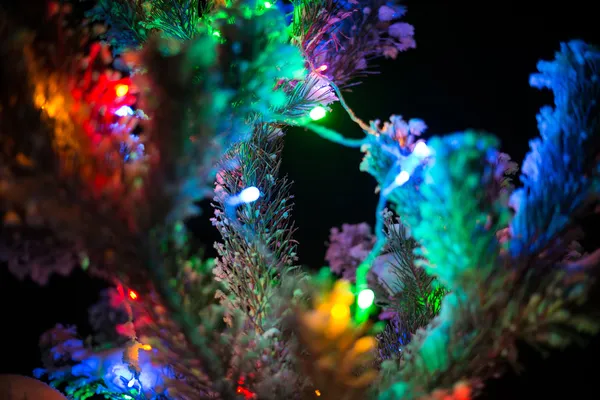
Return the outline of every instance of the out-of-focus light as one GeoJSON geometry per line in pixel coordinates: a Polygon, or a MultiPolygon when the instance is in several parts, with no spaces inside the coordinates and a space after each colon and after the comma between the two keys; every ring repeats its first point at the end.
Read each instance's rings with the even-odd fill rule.
{"type": "Polygon", "coordinates": [[[324,64],[322,65],[316,69],[316,71],[321,72],[323,72],[327,70],[328,66],[324,64]]]}
{"type": "Polygon", "coordinates": [[[369,289],[364,289],[358,294],[357,303],[358,307],[362,309],[366,309],[370,307],[373,304],[375,297],[373,290],[369,289]]]}
{"type": "Polygon", "coordinates": [[[260,193],[259,189],[253,186],[245,189],[240,192],[239,197],[240,201],[244,203],[250,203],[256,201],[260,197],[260,193]]]}
{"type": "Polygon", "coordinates": [[[137,293],[135,291],[131,290],[129,290],[128,294],[131,300],[136,300],[138,297],[137,293]]]}
{"type": "Polygon", "coordinates": [[[407,171],[403,171],[399,173],[395,179],[395,183],[399,186],[401,186],[409,180],[410,176],[410,175],[407,171]]]}
{"type": "Polygon", "coordinates": [[[331,309],[330,313],[331,313],[332,318],[340,320],[346,319],[349,315],[350,311],[349,307],[343,304],[335,304],[331,309]]]}
{"type": "Polygon", "coordinates": [[[125,116],[129,116],[134,114],[134,112],[129,106],[125,105],[124,105],[115,111],[115,115],[122,117],[125,116]]]}
{"type": "Polygon", "coordinates": [[[315,121],[324,118],[326,114],[326,110],[324,107],[320,106],[316,106],[310,111],[309,115],[311,119],[315,121]]]}
{"type": "Polygon", "coordinates": [[[272,7],[272,3],[267,1],[264,3],[264,7],[268,9],[272,7]]]}
{"type": "Polygon", "coordinates": [[[128,85],[122,84],[118,84],[116,85],[115,86],[115,92],[117,96],[118,97],[122,97],[126,95],[128,93],[129,89],[128,85]]]}
{"type": "Polygon", "coordinates": [[[431,153],[430,149],[424,141],[419,141],[415,146],[413,150],[413,155],[414,153],[417,157],[424,158],[428,157],[431,153]]]}

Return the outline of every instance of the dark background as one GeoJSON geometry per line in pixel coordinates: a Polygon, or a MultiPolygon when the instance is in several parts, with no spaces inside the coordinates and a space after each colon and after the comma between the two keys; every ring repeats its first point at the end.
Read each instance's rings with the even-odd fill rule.
{"type": "MultiPolygon", "coordinates": [[[[540,1],[471,2],[467,1],[407,1],[408,13],[405,20],[415,26],[417,49],[400,55],[397,61],[380,63],[381,74],[369,78],[346,97],[347,101],[364,120],[379,118],[385,120],[392,114],[423,119],[429,125],[428,135],[443,134],[471,128],[486,130],[500,136],[503,150],[520,163],[528,149],[528,141],[537,135],[535,115],[541,106],[551,102],[551,95],[528,87],[528,76],[534,72],[538,59],[552,59],[562,40],[581,39],[600,45],[600,32],[593,7],[582,0],[554,4],[540,1]]],[[[373,222],[375,209],[374,180],[357,169],[362,156],[358,150],[341,148],[305,131],[293,130],[287,135],[283,170],[294,180],[295,217],[299,230],[296,236],[300,243],[299,253],[301,264],[314,268],[324,265],[325,244],[331,227],[344,223],[373,222]]],[[[86,310],[97,298],[103,283],[91,280],[79,271],[68,278],[54,277],[47,287],[40,288],[30,282],[18,282],[4,268],[0,272],[1,335],[4,352],[0,356],[0,373],[29,374],[38,364],[37,340],[41,333],[58,322],[81,325],[85,331],[87,321],[86,310]]],[[[595,367],[600,342],[597,338],[585,349],[570,349],[564,352],[555,351],[547,361],[525,347],[521,355],[527,371],[519,376],[510,373],[500,380],[490,382],[486,390],[486,398],[544,397],[597,398],[592,395],[598,374],[595,367]]],[[[361,133],[337,105],[324,122],[349,136],[357,136],[361,133]]],[[[197,233],[209,244],[219,238],[208,221],[211,211],[207,208],[197,233]]],[[[33,12],[32,2],[24,2],[29,13],[33,12]]]]}

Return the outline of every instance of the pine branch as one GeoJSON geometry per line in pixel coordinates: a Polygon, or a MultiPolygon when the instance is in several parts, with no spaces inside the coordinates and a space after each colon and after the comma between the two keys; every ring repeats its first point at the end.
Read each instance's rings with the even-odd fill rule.
{"type": "Polygon", "coordinates": [[[217,262],[215,273],[217,279],[225,285],[227,297],[222,298],[231,310],[238,309],[246,313],[257,331],[262,332],[265,317],[270,313],[270,301],[273,294],[274,287],[278,285],[281,278],[294,268],[296,244],[292,238],[294,227],[290,219],[291,207],[291,197],[288,193],[290,184],[285,178],[279,179],[277,175],[281,164],[280,157],[283,142],[280,129],[259,123],[251,140],[240,144],[233,149],[223,163],[223,168],[218,176],[215,203],[215,216],[213,223],[221,233],[224,243],[216,245],[220,257],[217,262]],[[235,217],[229,213],[228,199],[250,185],[256,187],[261,191],[261,198],[252,204],[242,205],[235,211],[235,217]],[[236,167],[230,168],[233,163],[236,167]]]}
{"type": "Polygon", "coordinates": [[[394,3],[377,0],[366,0],[355,3],[338,0],[296,0],[294,4],[294,11],[291,29],[293,40],[301,48],[313,72],[325,65],[324,75],[340,87],[347,88],[357,83],[352,83],[353,79],[374,73],[367,64],[377,57],[395,58],[399,52],[414,48],[413,29],[411,25],[399,21],[405,12],[404,8],[394,3]]]}
{"type": "Polygon", "coordinates": [[[380,353],[384,359],[394,358],[399,360],[403,355],[403,348],[417,331],[429,324],[439,312],[441,302],[447,291],[437,283],[434,277],[426,273],[424,269],[416,264],[419,257],[415,254],[418,244],[409,234],[398,218],[388,211],[384,215],[385,220],[387,243],[386,252],[393,257],[386,257],[387,266],[377,272],[375,267],[372,273],[378,276],[373,285],[377,293],[378,305],[384,309],[384,315],[390,316],[392,320],[383,333],[378,337],[380,353]]]}

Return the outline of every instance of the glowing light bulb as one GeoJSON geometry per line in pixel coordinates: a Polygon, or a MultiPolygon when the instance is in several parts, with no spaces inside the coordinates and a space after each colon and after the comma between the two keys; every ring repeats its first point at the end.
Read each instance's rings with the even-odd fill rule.
{"type": "Polygon", "coordinates": [[[271,3],[267,1],[267,2],[264,3],[264,7],[268,9],[272,7],[272,3],[271,3]]]}
{"type": "Polygon", "coordinates": [[[316,69],[319,72],[323,72],[327,70],[328,66],[324,64],[322,65],[316,69]]]}
{"type": "Polygon", "coordinates": [[[403,171],[399,173],[395,179],[395,183],[399,186],[401,186],[409,180],[410,176],[410,175],[407,171],[403,171]]]}
{"type": "Polygon", "coordinates": [[[118,97],[122,97],[126,95],[128,93],[129,89],[128,85],[121,84],[117,84],[116,86],[115,84],[115,92],[117,96],[118,97]]]}
{"type": "Polygon", "coordinates": [[[332,317],[333,318],[337,320],[343,320],[349,317],[350,313],[350,311],[349,307],[344,305],[345,304],[335,304],[331,309],[330,313],[332,317]]]}
{"type": "Polygon", "coordinates": [[[222,34],[218,31],[214,31],[213,34],[213,36],[218,37],[222,36],[220,35],[222,34]]]}
{"type": "Polygon", "coordinates": [[[416,155],[417,157],[424,158],[428,157],[431,153],[430,149],[424,141],[419,141],[415,146],[412,153],[416,155]]]}
{"type": "Polygon", "coordinates": [[[365,309],[369,308],[373,304],[375,297],[373,290],[369,289],[365,289],[361,291],[360,291],[358,295],[357,302],[358,307],[362,309],[365,309]]]}
{"type": "Polygon", "coordinates": [[[130,299],[135,300],[139,297],[138,296],[136,292],[132,290],[129,290],[128,294],[130,298],[130,299]]]}
{"type": "Polygon", "coordinates": [[[259,189],[253,186],[245,189],[239,194],[239,200],[244,203],[250,203],[256,201],[260,197],[260,193],[259,189]]]}
{"type": "Polygon", "coordinates": [[[124,116],[133,115],[134,113],[132,109],[128,106],[124,105],[115,111],[115,115],[122,117],[124,116]]]}
{"type": "Polygon", "coordinates": [[[312,120],[319,120],[325,117],[326,113],[326,109],[324,107],[320,106],[316,106],[310,111],[309,115],[312,120]]]}
{"type": "Polygon", "coordinates": [[[321,392],[317,389],[316,391],[315,389],[315,393],[317,397],[320,397],[321,396],[321,392]]]}
{"type": "Polygon", "coordinates": [[[128,382],[127,387],[129,388],[133,387],[135,383],[135,379],[133,378],[128,382]]]}

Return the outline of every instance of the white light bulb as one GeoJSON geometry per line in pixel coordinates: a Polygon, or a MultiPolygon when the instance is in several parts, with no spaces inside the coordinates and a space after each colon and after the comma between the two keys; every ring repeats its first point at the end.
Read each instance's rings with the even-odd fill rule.
{"type": "Polygon", "coordinates": [[[316,106],[310,111],[309,115],[312,120],[319,120],[325,117],[327,112],[325,108],[321,106],[316,106]]]}
{"type": "Polygon", "coordinates": [[[244,203],[250,203],[255,201],[260,197],[260,193],[259,189],[253,186],[245,189],[240,192],[239,196],[239,200],[244,203]]]}
{"type": "Polygon", "coordinates": [[[134,113],[132,109],[128,106],[124,105],[115,111],[115,115],[122,117],[124,116],[133,115],[134,113]]]}
{"type": "Polygon", "coordinates": [[[399,186],[401,186],[409,180],[410,176],[408,172],[406,171],[402,171],[397,175],[395,179],[395,183],[399,186]]]}
{"type": "Polygon", "coordinates": [[[365,289],[361,291],[360,292],[358,296],[357,303],[358,307],[362,309],[366,309],[370,307],[373,303],[375,296],[373,290],[369,289],[365,289]]]}
{"type": "Polygon", "coordinates": [[[415,146],[413,150],[413,155],[414,153],[417,157],[424,158],[428,157],[431,153],[431,151],[427,145],[424,141],[419,141],[415,146]]]}

